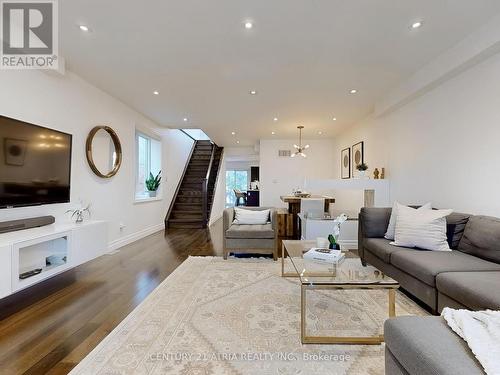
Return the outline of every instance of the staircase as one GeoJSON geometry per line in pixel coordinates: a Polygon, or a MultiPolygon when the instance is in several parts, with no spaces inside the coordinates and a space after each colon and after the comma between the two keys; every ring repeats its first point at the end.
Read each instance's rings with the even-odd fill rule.
{"type": "Polygon", "coordinates": [[[190,158],[177,189],[177,191],[165,220],[166,228],[206,228],[209,220],[215,192],[221,160],[222,160],[223,148],[219,147],[210,141],[195,141],[190,158]]]}

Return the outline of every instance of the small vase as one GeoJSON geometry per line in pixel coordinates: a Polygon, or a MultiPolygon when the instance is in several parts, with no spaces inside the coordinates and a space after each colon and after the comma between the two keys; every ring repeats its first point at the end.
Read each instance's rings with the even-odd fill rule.
{"type": "Polygon", "coordinates": [[[153,198],[157,196],[157,191],[149,191],[148,194],[149,192],[149,197],[153,198]]]}
{"type": "Polygon", "coordinates": [[[84,219],[83,218],[83,213],[77,213],[76,218],[75,224],[76,222],[76,224],[80,224],[83,223],[84,219]]]}

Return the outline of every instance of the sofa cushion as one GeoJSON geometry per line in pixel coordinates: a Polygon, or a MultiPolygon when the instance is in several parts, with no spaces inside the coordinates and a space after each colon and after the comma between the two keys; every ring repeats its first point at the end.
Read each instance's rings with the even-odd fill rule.
{"type": "Polygon", "coordinates": [[[463,252],[469,254],[494,262],[500,263],[500,218],[496,218],[484,216],[472,216],[469,220],[465,228],[464,234],[457,249],[463,252]]]}
{"type": "Polygon", "coordinates": [[[360,210],[359,219],[362,233],[365,238],[383,238],[387,230],[391,214],[392,208],[383,208],[373,207],[367,208],[365,207],[360,210]]]}
{"type": "Polygon", "coordinates": [[[254,239],[270,239],[274,238],[275,234],[271,224],[269,222],[268,224],[264,224],[248,225],[244,224],[240,225],[236,224],[232,224],[226,232],[226,238],[231,238],[254,239]]]}
{"type": "Polygon", "coordinates": [[[270,209],[260,210],[251,210],[243,209],[235,207],[234,210],[234,219],[233,223],[240,225],[263,225],[269,222],[270,216],[270,209]]]}
{"type": "Polygon", "coordinates": [[[484,374],[481,366],[475,359],[466,342],[453,332],[441,317],[399,317],[385,321],[384,332],[386,345],[394,356],[409,374],[430,375],[440,374],[445,375],[467,375],[484,374]]]}
{"type": "Polygon", "coordinates": [[[408,250],[394,252],[391,256],[390,261],[392,265],[416,278],[430,286],[435,286],[435,278],[439,273],[446,272],[475,271],[500,271],[500,265],[495,263],[486,261],[476,257],[468,255],[456,250],[443,252],[407,249],[408,250]]]}
{"type": "Polygon", "coordinates": [[[449,245],[451,249],[457,249],[460,242],[462,238],[466,225],[472,215],[460,213],[453,213],[446,217],[447,225],[447,238],[449,245]]]}
{"type": "Polygon", "coordinates": [[[395,234],[395,240],[392,244],[399,246],[437,251],[450,251],[446,233],[447,227],[446,217],[454,211],[450,210],[434,210],[422,208],[416,210],[410,207],[398,205],[395,234]]]}
{"type": "Polygon", "coordinates": [[[436,286],[439,292],[474,310],[493,309],[495,310],[500,309],[500,295],[499,291],[500,283],[500,272],[449,272],[439,274],[436,279],[436,286]]]}
{"type": "Polygon", "coordinates": [[[397,251],[401,251],[403,249],[392,245],[390,245],[390,240],[382,238],[368,238],[364,240],[364,244],[365,250],[369,251],[380,259],[387,263],[390,263],[391,254],[397,251]]]}

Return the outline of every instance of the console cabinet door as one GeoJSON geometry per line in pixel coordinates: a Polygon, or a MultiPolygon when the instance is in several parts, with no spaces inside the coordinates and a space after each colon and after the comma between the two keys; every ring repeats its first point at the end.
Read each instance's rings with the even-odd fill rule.
{"type": "Polygon", "coordinates": [[[74,266],[84,263],[107,253],[108,248],[107,227],[107,222],[96,222],[85,224],[73,230],[73,240],[72,253],[74,266]]]}
{"type": "Polygon", "coordinates": [[[12,292],[12,283],[11,279],[12,273],[12,246],[2,246],[0,249],[0,298],[10,295],[12,292]]]}

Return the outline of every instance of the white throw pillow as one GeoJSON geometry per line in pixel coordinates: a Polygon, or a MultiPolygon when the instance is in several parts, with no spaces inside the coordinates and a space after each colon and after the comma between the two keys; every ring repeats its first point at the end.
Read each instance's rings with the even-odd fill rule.
{"type": "Polygon", "coordinates": [[[262,210],[250,210],[246,209],[234,208],[235,212],[235,218],[233,223],[238,225],[247,224],[253,225],[258,224],[264,224],[268,223],[270,214],[270,209],[262,210]]]}
{"type": "Polygon", "coordinates": [[[447,239],[446,231],[447,227],[446,216],[451,214],[454,210],[417,210],[407,207],[399,207],[396,221],[395,240],[391,245],[437,251],[451,251],[447,239]]]}
{"type": "MultiPolygon", "coordinates": [[[[398,209],[400,207],[415,209],[401,204],[399,202],[395,202],[393,206],[389,223],[387,230],[384,237],[389,240],[394,240],[395,238],[395,232],[396,224],[398,209]]],[[[428,203],[415,210],[427,210],[433,209],[432,208],[432,203],[428,203]]]]}

